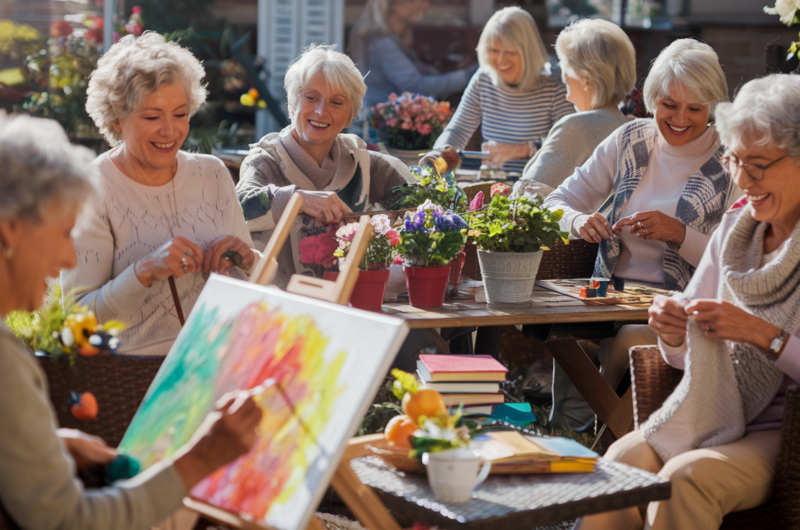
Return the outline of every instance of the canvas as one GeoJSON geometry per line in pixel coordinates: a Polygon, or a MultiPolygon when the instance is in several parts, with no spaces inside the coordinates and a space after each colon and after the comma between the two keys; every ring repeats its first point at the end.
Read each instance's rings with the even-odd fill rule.
{"type": "Polygon", "coordinates": [[[145,468],[171,455],[188,441],[220,397],[231,390],[255,388],[271,378],[278,382],[255,398],[264,413],[255,447],[247,455],[207,477],[192,490],[190,496],[278,530],[305,529],[344,452],[346,441],[353,436],[408,330],[399,319],[324,302],[270,288],[212,275],[143,401],[118,450],[139,460],[145,468]]]}

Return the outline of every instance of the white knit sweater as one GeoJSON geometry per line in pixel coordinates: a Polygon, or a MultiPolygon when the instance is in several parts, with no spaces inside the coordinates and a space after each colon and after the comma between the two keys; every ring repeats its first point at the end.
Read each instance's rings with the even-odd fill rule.
{"type": "MultiPolygon", "coordinates": [[[[229,173],[221,161],[211,156],[181,152],[177,154],[178,167],[173,181],[162,186],[147,186],[136,182],[124,175],[111,161],[109,152],[99,156],[92,164],[92,170],[98,172],[102,182],[104,196],[101,203],[83,213],[76,226],[73,236],[78,266],[74,269],[61,272],[61,285],[65,296],[76,287],[90,289],[78,297],[79,302],[93,310],[101,322],[115,319],[126,323],[127,327],[120,335],[119,353],[135,355],[166,355],[179,332],[180,326],[168,281],[157,281],[149,288],[141,284],[134,272],[135,263],[175,237],[182,236],[205,250],[223,236],[234,235],[252,247],[252,241],[229,173]]],[[[187,318],[205,284],[207,275],[188,274],[175,280],[183,312],[187,318]]],[[[233,269],[232,274],[245,278],[239,269],[233,269]]]]}

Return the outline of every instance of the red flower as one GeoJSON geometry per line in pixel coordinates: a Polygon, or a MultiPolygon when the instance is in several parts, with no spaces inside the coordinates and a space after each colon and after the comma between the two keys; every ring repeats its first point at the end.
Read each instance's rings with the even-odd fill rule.
{"type": "Polygon", "coordinates": [[[320,265],[326,268],[333,268],[336,258],[332,255],[338,247],[334,232],[330,230],[317,236],[310,236],[303,239],[299,244],[300,262],[310,265],[320,265]]]}
{"type": "Polygon", "coordinates": [[[301,262],[307,264],[317,264],[316,258],[319,248],[319,243],[317,237],[313,236],[314,237],[307,237],[301,240],[299,245],[300,259],[301,262]]]}
{"type": "Polygon", "coordinates": [[[50,31],[50,36],[54,38],[63,37],[69,36],[73,32],[72,25],[68,22],[64,20],[59,20],[51,24],[50,31]]]}
{"type": "Polygon", "coordinates": [[[497,194],[501,194],[502,195],[507,196],[511,194],[512,188],[504,184],[500,183],[497,183],[491,186],[490,196],[493,197],[497,194]]]}
{"type": "Polygon", "coordinates": [[[401,239],[398,232],[394,230],[389,230],[386,234],[386,236],[392,246],[395,247],[401,242],[401,239]]]}
{"type": "Polygon", "coordinates": [[[404,263],[404,258],[401,256],[397,255],[393,260],[393,264],[396,265],[403,265],[404,263]]]}

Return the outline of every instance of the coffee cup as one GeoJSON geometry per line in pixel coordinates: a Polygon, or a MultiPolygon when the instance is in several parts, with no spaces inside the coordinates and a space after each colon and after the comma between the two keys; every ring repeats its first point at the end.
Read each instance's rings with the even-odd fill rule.
{"type": "Polygon", "coordinates": [[[491,462],[482,462],[481,458],[469,449],[460,448],[430,453],[424,453],[422,459],[423,464],[427,467],[427,473],[429,484],[437,500],[441,502],[456,503],[468,502],[471,498],[472,491],[486,479],[491,468],[491,462]]]}

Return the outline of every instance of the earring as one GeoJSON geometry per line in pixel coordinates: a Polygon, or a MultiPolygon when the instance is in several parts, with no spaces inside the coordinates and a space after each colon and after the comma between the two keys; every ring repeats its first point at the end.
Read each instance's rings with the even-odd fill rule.
{"type": "Polygon", "coordinates": [[[586,86],[584,86],[583,90],[586,91],[588,91],[588,85],[586,86]]]}
{"type": "Polygon", "coordinates": [[[13,257],[15,252],[13,248],[11,247],[4,247],[2,251],[2,256],[5,260],[9,260],[13,257]]]}

